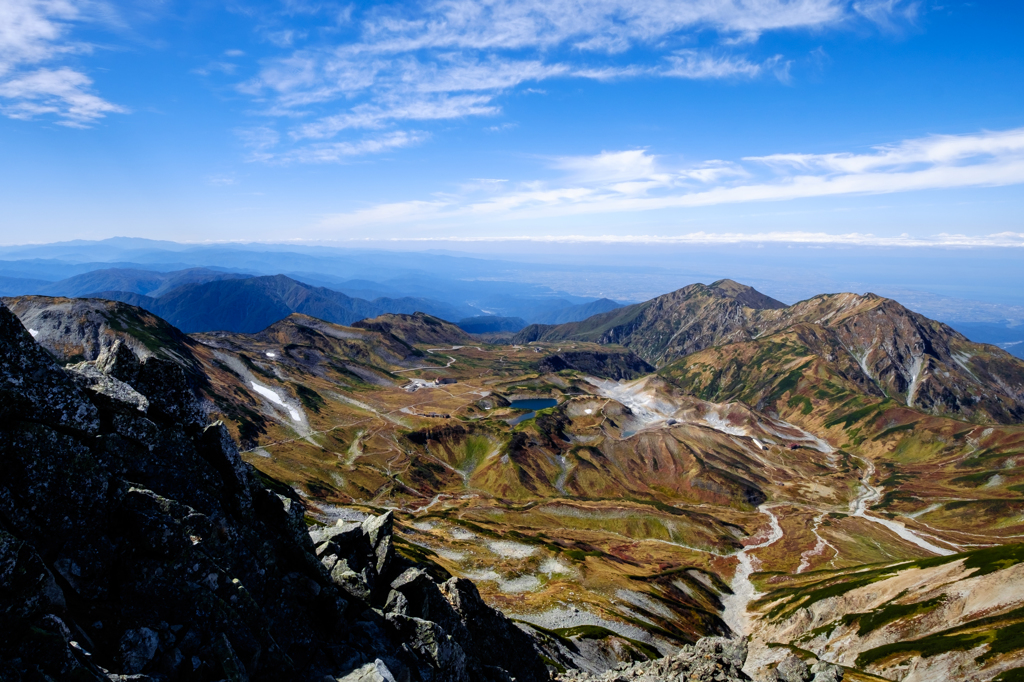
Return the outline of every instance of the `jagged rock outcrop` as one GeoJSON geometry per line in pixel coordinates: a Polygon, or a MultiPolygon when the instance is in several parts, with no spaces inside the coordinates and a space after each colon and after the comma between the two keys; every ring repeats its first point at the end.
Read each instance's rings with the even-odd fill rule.
{"type": "Polygon", "coordinates": [[[305,525],[302,501],[289,487],[267,480],[268,489],[242,458],[223,424],[208,424],[180,365],[157,357],[139,358],[128,346],[116,342],[94,359],[62,369],[6,307],[0,306],[0,557],[0,680],[253,680],[540,681],[548,676],[528,637],[483,603],[471,583],[454,579],[439,584],[394,552],[390,514],[371,518],[359,525],[313,530],[316,543],[305,525]]]}
{"type": "MultiPolygon", "coordinates": [[[[694,645],[682,647],[676,654],[652,661],[620,664],[613,670],[597,675],[573,671],[560,675],[557,679],[561,682],[744,682],[752,679],[742,670],[748,654],[745,640],[708,637],[700,640],[694,645]]],[[[843,678],[842,667],[815,660],[810,666],[796,655],[790,655],[781,661],[776,668],[769,670],[763,682],[840,682],[843,678]]]]}

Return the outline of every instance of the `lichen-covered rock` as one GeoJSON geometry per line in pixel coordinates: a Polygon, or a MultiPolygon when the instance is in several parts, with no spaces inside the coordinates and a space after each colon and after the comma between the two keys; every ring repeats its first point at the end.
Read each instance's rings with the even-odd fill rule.
{"type": "Polygon", "coordinates": [[[0,422],[25,421],[40,422],[89,434],[95,434],[99,428],[98,409],[91,404],[67,374],[61,371],[44,349],[37,345],[20,321],[4,307],[0,319],[0,386],[0,422]]]}
{"type": "MultiPolygon", "coordinates": [[[[748,654],[746,640],[709,637],[700,639],[695,645],[682,647],[676,654],[652,661],[619,664],[616,669],[600,674],[591,674],[572,671],[557,677],[560,682],[744,682],[752,679],[742,670],[748,654]]],[[[812,671],[804,661],[792,654],[767,674],[772,682],[805,682],[811,679],[812,671]]],[[[816,661],[813,672],[815,681],[841,682],[844,672],[841,667],[816,661]]]]}
{"type": "Polygon", "coordinates": [[[10,312],[0,304],[0,564],[0,680],[145,680],[160,681],[379,680],[418,682],[447,680],[532,682],[544,668],[529,644],[502,669],[492,667],[498,659],[467,634],[467,624],[488,623],[487,611],[459,613],[430,581],[437,620],[379,610],[393,591],[391,583],[413,565],[394,554],[390,514],[319,532],[316,545],[307,530],[301,500],[283,485],[272,491],[261,486],[222,424],[207,425],[185,375],[174,362],[151,356],[141,359],[115,339],[94,359],[63,370],[10,312]]]}

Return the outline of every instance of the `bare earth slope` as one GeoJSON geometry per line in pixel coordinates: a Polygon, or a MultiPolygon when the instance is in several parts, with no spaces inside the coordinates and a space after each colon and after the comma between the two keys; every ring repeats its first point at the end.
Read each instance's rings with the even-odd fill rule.
{"type": "Polygon", "coordinates": [[[1020,672],[1019,640],[1024,632],[1024,545],[1011,545],[913,562],[877,565],[842,571],[821,571],[800,576],[761,575],[759,581],[768,589],[755,605],[758,618],[747,668],[754,671],[778,660],[792,647],[857,670],[902,682],[965,679],[1016,679],[1020,672]]]}
{"type": "Polygon", "coordinates": [[[410,345],[421,344],[449,344],[472,343],[472,338],[457,325],[427,314],[417,312],[413,315],[388,313],[376,317],[355,322],[354,327],[390,334],[410,345]]]}

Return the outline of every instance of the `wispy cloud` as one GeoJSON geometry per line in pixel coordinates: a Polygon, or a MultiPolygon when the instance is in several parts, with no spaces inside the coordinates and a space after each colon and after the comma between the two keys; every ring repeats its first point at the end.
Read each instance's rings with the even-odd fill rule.
{"type": "Polygon", "coordinates": [[[896,247],[975,247],[1024,248],[1024,233],[1010,232],[976,235],[940,233],[932,235],[915,237],[910,235],[886,236],[867,233],[837,233],[794,231],[779,231],[744,233],[699,231],[675,235],[627,234],[584,235],[580,234],[556,235],[504,235],[408,237],[351,239],[347,241],[436,242],[525,242],[556,244],[654,244],[677,245],[684,244],[783,244],[896,247]]]}
{"type": "Polygon", "coordinates": [[[366,104],[355,107],[346,113],[324,118],[314,123],[302,125],[292,131],[291,135],[295,139],[313,138],[318,139],[328,138],[343,130],[355,128],[370,129],[379,128],[391,121],[421,121],[460,118],[465,116],[493,114],[498,110],[490,104],[490,97],[475,95],[443,96],[422,97],[395,103],[390,106],[379,104],[366,104]]]}
{"type": "Polygon", "coordinates": [[[340,227],[375,225],[427,224],[435,221],[537,219],[575,215],[640,212],[661,209],[678,209],[725,204],[781,201],[830,196],[898,193],[922,190],[1024,184],[1024,129],[960,135],[935,135],[877,147],[862,153],[786,154],[744,158],[734,162],[715,160],[675,167],[645,150],[605,152],[590,156],[550,158],[549,166],[564,173],[560,181],[537,181],[496,186],[485,193],[464,190],[460,194],[444,195],[428,201],[418,200],[387,204],[329,217],[324,225],[340,227]]]}
{"type": "Polygon", "coordinates": [[[427,134],[421,131],[393,131],[349,141],[312,143],[283,152],[276,149],[279,141],[279,135],[274,129],[264,127],[235,130],[242,143],[249,151],[249,160],[277,164],[306,163],[336,163],[350,160],[356,157],[381,153],[417,144],[426,139],[427,134]]]}
{"type": "Polygon", "coordinates": [[[281,142],[301,146],[303,140],[328,140],[361,129],[401,128],[422,122],[501,114],[501,95],[552,79],[620,80],[633,78],[724,79],[736,81],[768,77],[788,82],[791,61],[778,54],[754,56],[756,40],[765,32],[784,30],[814,30],[853,23],[906,21],[907,0],[702,0],[695,2],[609,0],[581,3],[571,0],[429,0],[418,4],[379,5],[358,15],[346,15],[357,37],[330,44],[305,45],[289,32],[287,54],[264,61],[257,76],[239,85],[240,91],[253,97],[262,113],[280,118],[281,142]]]}
{"type": "Polygon", "coordinates": [[[211,175],[206,177],[206,184],[210,186],[217,187],[233,186],[238,184],[237,178],[232,174],[220,174],[216,175],[211,175]]]}
{"type": "Polygon", "coordinates": [[[52,66],[55,62],[92,51],[92,45],[72,40],[69,35],[74,24],[99,20],[109,14],[102,3],[79,0],[12,0],[0,3],[0,113],[12,118],[27,119],[49,115],[55,116],[60,124],[70,127],[85,128],[111,113],[126,113],[126,108],[108,102],[92,92],[92,80],[82,72],[67,65],[52,66]]]}

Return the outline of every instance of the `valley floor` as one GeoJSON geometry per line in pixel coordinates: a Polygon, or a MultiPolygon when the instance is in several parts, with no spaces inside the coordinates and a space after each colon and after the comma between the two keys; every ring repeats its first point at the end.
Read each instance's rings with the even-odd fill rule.
{"type": "MultiPolygon", "coordinates": [[[[562,350],[562,345],[432,347],[407,367],[354,380],[343,394],[306,376],[302,384],[323,397],[321,405],[292,400],[280,414],[245,455],[261,470],[304,491],[323,518],[384,509],[396,511],[402,550],[478,583],[486,600],[515,618],[572,639],[594,643],[588,659],[598,667],[651,650],[667,654],[702,635],[762,632],[764,614],[749,605],[764,599],[775,575],[811,575],[881,562],[910,561],[1011,541],[1017,527],[973,518],[969,530],[942,513],[951,497],[947,486],[915,497],[913,511],[891,512],[893,493],[908,488],[898,476],[877,471],[878,450],[850,446],[845,431],[821,427],[795,409],[786,416],[757,412],[739,403],[708,403],[683,394],[657,376],[618,382],[570,372],[544,375],[533,369],[539,359],[562,350]],[[507,407],[512,399],[554,397],[559,404],[518,422],[523,413],[507,407]],[[454,378],[455,383],[437,384],[438,377],[454,378]]],[[[276,376],[286,396],[295,371],[275,364],[262,345],[247,349],[259,367],[276,376]]],[[[751,657],[750,671],[781,656],[762,654],[751,657]]],[[[1016,430],[1004,427],[998,437],[1018,441],[1016,430]]],[[[969,429],[964,444],[981,436],[980,428],[969,429]]]]}

